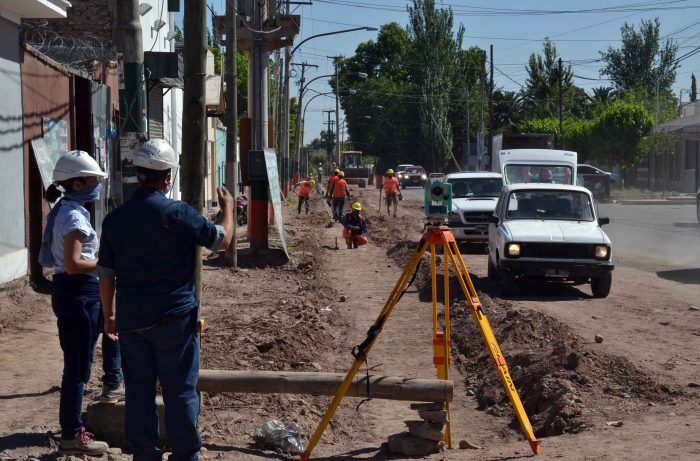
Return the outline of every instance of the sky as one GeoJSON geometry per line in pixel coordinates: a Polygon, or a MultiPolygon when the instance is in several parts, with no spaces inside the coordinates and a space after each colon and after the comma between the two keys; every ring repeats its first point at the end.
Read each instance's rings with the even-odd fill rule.
{"type": "MultiPolygon", "coordinates": [[[[598,75],[601,65],[599,52],[609,47],[618,48],[621,44],[620,28],[626,22],[638,27],[641,20],[659,18],[661,25],[661,36],[675,40],[679,46],[677,57],[700,47],[700,0],[572,0],[448,0],[435,2],[438,7],[453,8],[455,25],[463,24],[466,30],[463,45],[464,50],[475,45],[487,50],[494,45],[494,79],[496,88],[519,91],[527,76],[525,69],[530,53],[542,53],[542,41],[549,36],[563,60],[572,64],[575,84],[587,90],[600,86],[610,86],[610,81],[598,75]]],[[[293,14],[301,14],[301,31],[294,43],[317,34],[363,26],[380,28],[385,23],[396,22],[405,27],[408,23],[407,5],[413,3],[409,0],[311,0],[313,5],[292,5],[293,14]]],[[[305,62],[319,66],[307,70],[307,81],[317,76],[333,73],[332,55],[352,56],[360,43],[376,39],[377,32],[360,31],[310,39],[295,52],[293,62],[305,62]]],[[[324,129],[323,110],[335,109],[335,98],[320,96],[311,101],[306,111],[304,140],[307,144],[324,129]]],[[[682,100],[687,103],[692,71],[700,76],[700,53],[681,61],[673,88],[677,96],[682,89],[682,100]]],[[[308,87],[318,92],[330,91],[327,80],[322,77],[308,87]]],[[[225,0],[207,0],[220,15],[225,11],[225,0]]],[[[292,96],[298,93],[297,74],[290,88],[292,96]]],[[[316,93],[308,90],[306,98],[316,93]]]]}

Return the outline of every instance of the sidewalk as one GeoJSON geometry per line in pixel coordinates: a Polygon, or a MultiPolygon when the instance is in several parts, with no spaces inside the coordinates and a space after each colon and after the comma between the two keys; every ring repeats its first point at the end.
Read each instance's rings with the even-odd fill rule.
{"type": "Polygon", "coordinates": [[[695,196],[673,196],[665,199],[627,199],[611,202],[622,205],[694,205],[698,202],[695,196]]]}

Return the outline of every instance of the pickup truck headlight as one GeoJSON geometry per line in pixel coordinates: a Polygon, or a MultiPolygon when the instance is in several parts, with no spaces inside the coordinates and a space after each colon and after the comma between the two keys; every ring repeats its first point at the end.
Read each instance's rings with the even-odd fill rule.
{"type": "Polygon", "coordinates": [[[521,251],[520,244],[516,243],[510,243],[506,245],[506,254],[510,257],[519,257],[521,253],[521,251]]]}
{"type": "Polygon", "coordinates": [[[426,180],[427,178],[428,177],[424,174],[422,174],[421,177],[422,180],[426,180]]]}
{"type": "Polygon", "coordinates": [[[610,255],[609,247],[606,245],[597,245],[595,248],[595,259],[604,260],[610,259],[609,258],[609,253],[610,255]]]}
{"type": "Polygon", "coordinates": [[[448,222],[453,223],[460,223],[462,222],[458,213],[452,212],[450,212],[448,216],[448,222]]]}

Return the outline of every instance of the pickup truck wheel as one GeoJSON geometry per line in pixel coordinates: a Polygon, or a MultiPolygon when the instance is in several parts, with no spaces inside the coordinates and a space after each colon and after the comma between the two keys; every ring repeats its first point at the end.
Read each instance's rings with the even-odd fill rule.
{"type": "Polygon", "coordinates": [[[488,261],[487,276],[489,280],[496,281],[496,276],[497,272],[495,267],[489,257],[488,261]]]}
{"type": "Polygon", "coordinates": [[[591,279],[591,286],[592,292],[594,297],[599,298],[604,298],[608,296],[611,288],[612,278],[612,274],[609,272],[604,275],[600,277],[596,277],[591,279]]]}
{"type": "Polygon", "coordinates": [[[406,187],[407,187],[405,183],[402,183],[401,185],[401,189],[406,189],[406,187]]]}
{"type": "Polygon", "coordinates": [[[512,294],[514,287],[514,283],[515,283],[513,274],[502,269],[498,269],[498,281],[499,289],[501,296],[507,296],[512,294]]]}

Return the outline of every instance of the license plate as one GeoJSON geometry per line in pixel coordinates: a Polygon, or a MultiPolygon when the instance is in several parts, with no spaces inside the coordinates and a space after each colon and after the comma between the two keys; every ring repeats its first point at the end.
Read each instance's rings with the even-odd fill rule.
{"type": "Polygon", "coordinates": [[[545,274],[544,272],[545,277],[568,277],[570,272],[566,269],[545,269],[545,274]]]}

